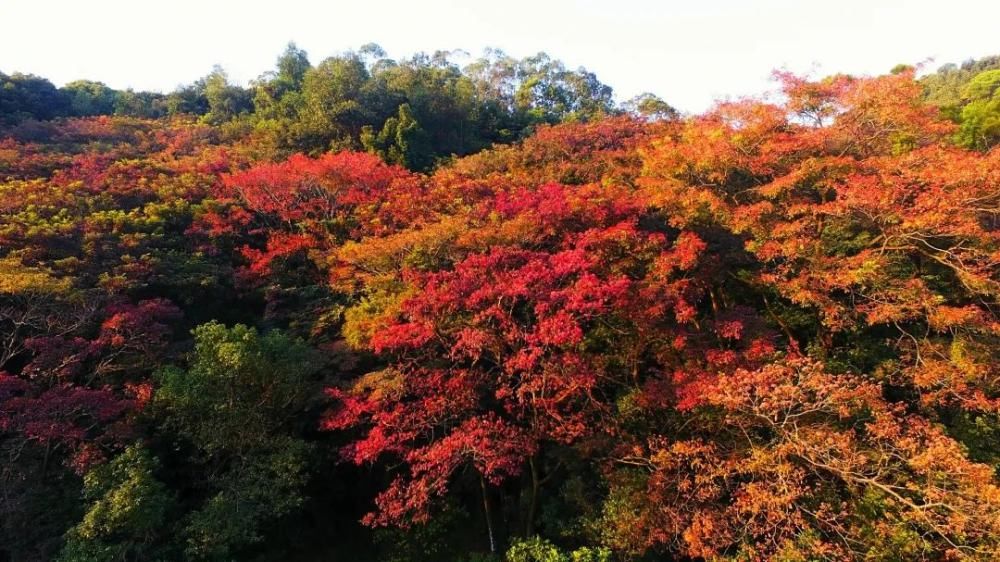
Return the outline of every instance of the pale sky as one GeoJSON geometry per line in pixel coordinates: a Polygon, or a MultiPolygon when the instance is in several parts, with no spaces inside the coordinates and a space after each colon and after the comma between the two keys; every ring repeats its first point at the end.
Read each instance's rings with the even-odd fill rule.
{"type": "Polygon", "coordinates": [[[215,63],[223,66],[233,80],[243,84],[270,69],[288,41],[295,41],[315,64],[328,56],[375,41],[395,59],[420,51],[464,49],[476,57],[487,46],[497,47],[518,58],[544,50],[573,68],[583,65],[612,87],[621,101],[648,90],[684,111],[701,111],[720,98],[757,94],[769,89],[772,69],[785,68],[799,72],[873,74],[884,73],[897,63],[918,63],[932,58],[929,68],[1000,52],[1000,0],[757,0],[703,0],[699,1],[647,0],[495,0],[352,1],[324,0],[0,0],[0,72],[22,71],[46,76],[58,85],[79,78],[97,79],[115,87],[167,91],[207,74],[215,63]]]}

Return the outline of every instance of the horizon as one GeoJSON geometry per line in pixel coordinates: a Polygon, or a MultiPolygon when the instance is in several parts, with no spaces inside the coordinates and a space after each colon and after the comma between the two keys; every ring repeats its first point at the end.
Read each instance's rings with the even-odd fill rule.
{"type": "Polygon", "coordinates": [[[554,2],[541,5],[515,0],[502,12],[485,4],[465,5],[449,0],[434,0],[417,5],[393,1],[376,10],[357,5],[327,6],[308,0],[293,0],[272,13],[256,9],[264,4],[224,1],[209,4],[180,0],[158,16],[159,25],[150,30],[148,15],[124,0],[100,0],[89,3],[17,0],[0,5],[0,19],[14,23],[0,38],[0,71],[40,75],[60,86],[77,79],[99,80],[114,88],[169,92],[208,74],[216,63],[225,69],[232,82],[244,86],[270,69],[289,41],[308,52],[312,64],[371,42],[381,45],[393,60],[436,51],[467,52],[468,59],[453,58],[461,67],[491,46],[519,58],[543,51],[572,68],[585,67],[613,89],[619,102],[650,91],[685,113],[698,113],[719,100],[764,95],[773,89],[772,71],[782,69],[813,76],[840,73],[867,75],[886,73],[897,64],[925,64],[924,71],[1000,52],[989,27],[1000,15],[1000,5],[984,5],[968,0],[953,1],[947,12],[931,11],[932,2],[869,2],[849,0],[835,13],[782,0],[770,0],[750,6],[731,0],[720,0],[705,6],[661,6],[649,0],[631,0],[611,6],[601,2],[554,2]],[[22,48],[40,42],[55,49],[22,48]],[[640,22],[628,15],[643,13],[640,22]]]}

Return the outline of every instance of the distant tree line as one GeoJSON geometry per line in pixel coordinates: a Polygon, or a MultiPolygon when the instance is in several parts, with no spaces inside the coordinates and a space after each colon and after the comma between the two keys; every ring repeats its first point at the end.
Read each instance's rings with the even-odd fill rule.
{"type": "Polygon", "coordinates": [[[411,169],[426,170],[444,158],[471,154],[496,143],[509,143],[527,137],[538,125],[592,120],[599,117],[631,112],[653,119],[674,116],[676,110],[653,94],[644,94],[624,104],[615,104],[612,88],[584,68],[572,70],[543,52],[519,60],[493,48],[463,68],[453,61],[453,52],[420,53],[399,61],[388,58],[382,48],[374,44],[328,58],[313,66],[306,52],[291,42],[278,58],[276,67],[244,87],[231,83],[224,69],[217,65],[209,75],[167,94],[114,89],[100,82],[81,80],[57,87],[42,77],[25,74],[0,74],[0,128],[34,120],[111,115],[152,118],[191,114],[208,124],[225,127],[229,132],[255,134],[258,146],[276,159],[298,152],[315,155],[332,150],[364,150],[411,169]]]}

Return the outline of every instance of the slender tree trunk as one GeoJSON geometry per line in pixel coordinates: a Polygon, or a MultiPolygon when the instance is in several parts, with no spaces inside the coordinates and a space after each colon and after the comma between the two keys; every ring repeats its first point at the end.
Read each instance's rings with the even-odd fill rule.
{"type": "Polygon", "coordinates": [[[51,454],[51,442],[46,442],[41,472],[43,476],[47,474],[48,467],[51,454]]]}
{"type": "Polygon", "coordinates": [[[529,462],[531,481],[531,490],[528,509],[526,517],[524,530],[526,539],[534,534],[534,521],[537,508],[538,498],[540,487],[540,479],[536,463],[534,457],[530,457],[529,462]]]}
{"type": "Polygon", "coordinates": [[[488,532],[490,547],[490,552],[495,555],[496,552],[496,544],[492,516],[488,494],[488,490],[484,478],[480,473],[480,481],[483,499],[483,503],[484,511],[488,532]]]}

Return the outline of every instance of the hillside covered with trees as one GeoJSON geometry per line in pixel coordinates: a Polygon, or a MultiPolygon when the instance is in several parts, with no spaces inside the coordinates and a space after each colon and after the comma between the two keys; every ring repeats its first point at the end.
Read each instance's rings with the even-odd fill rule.
{"type": "Polygon", "coordinates": [[[57,87],[39,76],[0,73],[0,561],[280,561],[380,560],[402,562],[821,561],[1000,560],[1000,142],[1000,57],[947,66],[923,75],[905,65],[877,77],[775,75],[779,97],[720,102],[704,114],[684,115],[650,93],[620,105],[596,75],[541,54],[518,60],[495,50],[461,68],[445,52],[393,61],[375,44],[315,63],[291,44],[272,71],[245,87],[231,84],[222,69],[168,94],[116,90],[88,80],[57,87]]]}

